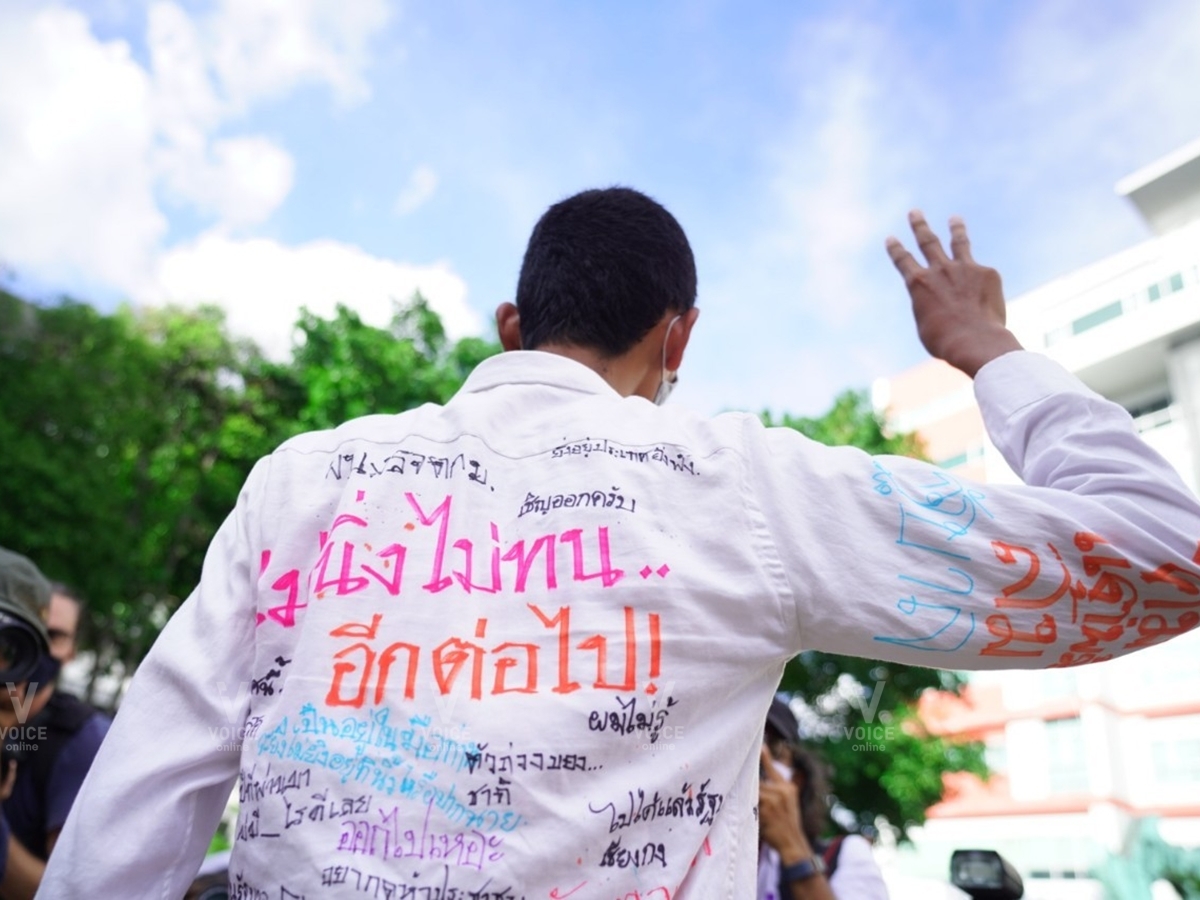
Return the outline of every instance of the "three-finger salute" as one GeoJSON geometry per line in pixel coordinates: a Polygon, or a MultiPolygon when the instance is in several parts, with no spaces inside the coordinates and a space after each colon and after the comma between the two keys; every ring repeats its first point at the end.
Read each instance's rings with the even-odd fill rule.
{"type": "Polygon", "coordinates": [[[887,252],[904,280],[912,301],[912,309],[920,339],[932,356],[944,360],[972,377],[986,363],[1005,353],[1023,348],[1006,326],[1006,310],[999,272],[974,262],[965,223],[958,217],[950,219],[950,256],[946,253],[940,240],[920,211],[914,210],[908,216],[917,245],[927,264],[923,266],[895,236],[886,240],[887,252]]]}

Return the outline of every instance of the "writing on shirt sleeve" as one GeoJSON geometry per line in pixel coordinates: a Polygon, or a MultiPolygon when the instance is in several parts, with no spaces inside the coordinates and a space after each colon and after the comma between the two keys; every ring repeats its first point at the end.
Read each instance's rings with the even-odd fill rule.
{"type": "MultiPolygon", "coordinates": [[[[984,628],[987,640],[978,652],[984,658],[1042,659],[1047,666],[1072,666],[1111,659],[1124,652],[1160,643],[1200,625],[1200,570],[1171,563],[1139,569],[1099,534],[1078,530],[1067,548],[1048,542],[1033,544],[1019,540],[992,540],[986,566],[1010,571],[1012,580],[985,604],[984,628]],[[1065,632],[1077,638],[1063,650],[1059,641],[1065,632]]],[[[914,592],[897,600],[896,609],[913,623],[909,635],[876,635],[875,640],[923,651],[946,652],[961,649],[976,630],[976,615],[963,600],[975,593],[975,580],[970,573],[972,560],[963,540],[981,517],[989,517],[982,491],[966,489],[948,473],[932,472],[928,483],[903,487],[878,460],[873,480],[876,492],[898,503],[898,542],[913,558],[914,573],[899,576],[914,592]]],[[[1200,568],[1200,541],[1192,561],[1200,568]]]]}
{"type": "Polygon", "coordinates": [[[877,459],[873,476],[874,490],[897,503],[898,525],[896,541],[913,561],[912,573],[901,574],[900,579],[913,592],[897,600],[896,607],[909,624],[906,635],[877,635],[874,640],[926,652],[953,652],[963,647],[976,631],[975,613],[963,608],[960,598],[973,595],[975,582],[963,565],[971,561],[963,541],[979,519],[991,519],[991,514],[983,504],[985,496],[980,490],[967,488],[949,473],[929,469],[924,483],[908,486],[901,482],[877,459]]]}

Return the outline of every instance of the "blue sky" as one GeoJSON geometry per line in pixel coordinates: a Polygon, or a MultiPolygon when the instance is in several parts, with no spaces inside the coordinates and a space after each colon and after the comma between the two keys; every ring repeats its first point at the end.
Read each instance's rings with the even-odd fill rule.
{"type": "Polygon", "coordinates": [[[1117,179],[1200,135],[1200,7],[1193,0],[990,2],[484,2],[480,0],[246,0],[54,3],[0,1],[0,258],[15,288],[43,298],[67,292],[109,308],[119,300],[223,304],[235,329],[284,354],[299,304],[327,313],[340,300],[381,325],[395,299],[422,288],[456,334],[490,333],[492,310],[512,295],[525,238],[544,207],[578,189],[621,182],[649,192],[675,212],[692,240],[699,266],[701,317],[673,400],[707,413],[729,407],[819,414],[844,387],[860,387],[922,359],[902,287],[882,248],[888,233],[904,235],[906,210],[919,205],[940,225],[952,212],[966,216],[978,258],[1001,269],[1010,297],[1148,236],[1133,208],[1112,191],[1117,179]]]}

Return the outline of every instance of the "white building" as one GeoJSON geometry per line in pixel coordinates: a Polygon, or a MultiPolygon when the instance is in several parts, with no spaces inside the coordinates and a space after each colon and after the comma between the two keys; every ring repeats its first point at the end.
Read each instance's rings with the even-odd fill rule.
{"type": "MultiPolygon", "coordinates": [[[[1026,877],[1027,897],[1103,897],[1088,874],[1127,846],[1134,823],[1145,817],[1161,817],[1160,834],[1171,843],[1200,848],[1200,632],[1125,658],[1079,669],[974,674],[966,703],[932,696],[922,711],[936,731],[985,741],[995,777],[985,785],[972,778],[954,781],[949,799],[933,809],[913,852],[901,851],[896,864],[917,874],[945,875],[950,851],[957,847],[992,847],[1004,853],[1026,877]]],[[[1025,346],[1055,358],[1094,389],[1128,408],[1144,438],[1170,461],[1193,490],[1200,486],[1200,139],[1121,181],[1116,190],[1134,203],[1154,234],[1148,240],[1017,297],[1009,303],[1009,325],[1025,346]]],[[[931,459],[977,480],[1012,481],[1014,476],[985,437],[968,379],[943,364],[931,361],[876,385],[876,400],[896,429],[921,433],[931,459]]]]}

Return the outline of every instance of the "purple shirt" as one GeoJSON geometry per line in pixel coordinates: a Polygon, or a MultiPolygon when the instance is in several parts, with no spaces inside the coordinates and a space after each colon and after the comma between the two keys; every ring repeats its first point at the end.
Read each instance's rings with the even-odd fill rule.
{"type": "Polygon", "coordinates": [[[47,738],[38,739],[41,727],[38,716],[33,719],[18,733],[29,739],[18,741],[23,748],[12,795],[3,804],[3,810],[13,835],[32,853],[42,859],[47,859],[46,836],[61,829],[110,724],[110,720],[97,710],[63,743],[44,780],[38,777],[39,766],[35,766],[33,757],[44,750],[31,748],[49,743],[47,738]]]}

